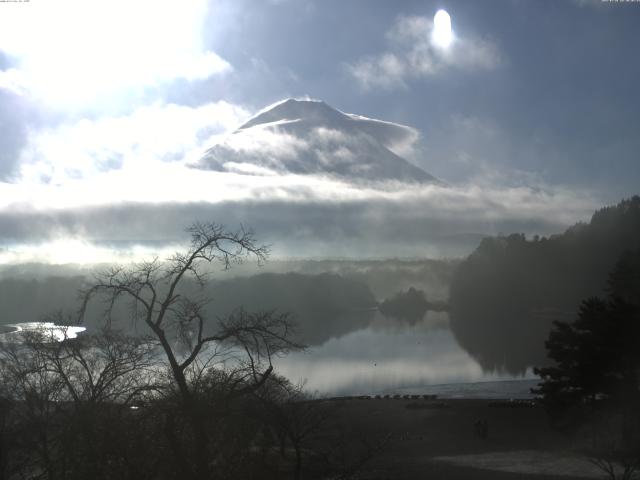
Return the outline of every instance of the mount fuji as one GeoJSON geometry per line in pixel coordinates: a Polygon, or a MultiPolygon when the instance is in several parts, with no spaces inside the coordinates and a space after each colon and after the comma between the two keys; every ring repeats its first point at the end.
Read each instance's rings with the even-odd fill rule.
{"type": "Polygon", "coordinates": [[[417,131],[411,127],[341,112],[321,101],[288,99],[269,107],[256,115],[218,144],[207,150],[205,154],[193,167],[210,170],[255,175],[292,174],[329,176],[352,182],[375,182],[394,181],[416,183],[441,183],[438,179],[395,153],[401,151],[402,147],[414,142],[418,136],[417,131]]]}

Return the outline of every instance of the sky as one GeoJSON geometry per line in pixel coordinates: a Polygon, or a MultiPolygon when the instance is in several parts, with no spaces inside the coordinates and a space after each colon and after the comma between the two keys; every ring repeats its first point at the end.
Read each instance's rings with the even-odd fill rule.
{"type": "Polygon", "coordinates": [[[593,210],[637,193],[640,177],[640,63],[636,54],[640,38],[640,3],[578,0],[528,2],[521,0],[469,1],[271,0],[115,1],[31,0],[27,2],[0,2],[0,263],[41,261],[57,263],[125,260],[176,249],[185,239],[184,228],[194,220],[213,220],[230,226],[247,225],[281,257],[437,257],[468,254],[481,236],[515,232],[548,235],[589,218],[593,210]],[[338,110],[411,127],[412,134],[396,153],[443,181],[439,185],[359,184],[324,176],[212,171],[193,167],[208,148],[225,141],[242,124],[269,105],[290,97],[322,100],[338,110]],[[443,41],[434,32],[434,15],[442,8],[450,15],[452,37],[443,41]]]}

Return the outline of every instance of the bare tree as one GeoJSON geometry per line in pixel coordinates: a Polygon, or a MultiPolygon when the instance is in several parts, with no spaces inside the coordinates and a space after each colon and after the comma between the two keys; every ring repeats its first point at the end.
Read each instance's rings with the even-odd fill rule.
{"type": "Polygon", "coordinates": [[[277,439],[280,455],[283,460],[288,460],[287,445],[293,450],[292,467],[292,477],[296,480],[301,478],[303,466],[303,461],[310,460],[304,457],[317,457],[316,447],[317,439],[334,411],[326,403],[318,401],[312,397],[304,393],[302,384],[295,385],[283,377],[276,375],[271,377],[266,388],[261,390],[256,396],[260,401],[264,412],[262,417],[277,439]]]}
{"type": "Polygon", "coordinates": [[[640,439],[637,434],[637,427],[634,431],[635,435],[631,438],[621,435],[622,429],[628,421],[628,417],[621,412],[603,405],[593,414],[585,429],[579,433],[582,439],[587,442],[584,452],[591,463],[597,467],[612,480],[630,480],[637,477],[637,473],[640,469],[640,439]]]}
{"type": "Polygon", "coordinates": [[[0,375],[4,408],[10,409],[10,415],[5,416],[12,421],[5,426],[15,441],[3,446],[11,453],[11,461],[4,465],[4,474],[8,479],[13,475],[40,473],[49,478],[55,478],[56,453],[51,432],[55,417],[56,404],[64,398],[64,385],[58,378],[49,374],[41,356],[27,355],[21,346],[13,343],[1,343],[0,375]]]}
{"type": "Polygon", "coordinates": [[[205,419],[210,420],[211,408],[199,390],[202,378],[213,378],[206,373],[212,369],[221,371],[217,384],[228,398],[237,398],[251,393],[262,387],[273,372],[272,358],[299,347],[291,338],[292,325],[288,315],[272,312],[248,313],[240,310],[223,319],[208,318],[206,308],[211,299],[201,294],[208,278],[210,264],[219,263],[225,270],[251,256],[262,263],[268,255],[268,247],[257,244],[252,232],[242,229],[234,232],[214,223],[195,223],[188,230],[192,237],[187,251],[177,253],[164,262],[156,259],[124,267],[115,267],[96,275],[94,283],[82,292],[81,319],[93,297],[100,297],[104,303],[106,324],[110,324],[116,303],[126,302],[132,319],[145,325],[158,342],[167,361],[171,379],[177,393],[184,418],[189,427],[188,435],[178,435],[175,417],[170,414],[166,417],[167,431],[176,462],[183,474],[195,478],[210,478],[213,470],[220,462],[216,452],[211,451],[211,425],[205,419]],[[188,294],[183,287],[190,280],[194,280],[201,288],[197,294],[188,294]]]}
{"type": "Polygon", "coordinates": [[[154,375],[152,346],[145,338],[126,336],[113,331],[106,331],[77,338],[57,337],[45,326],[39,331],[27,332],[20,337],[0,344],[0,381],[5,405],[12,405],[10,429],[13,437],[20,440],[6,446],[12,448],[11,457],[3,466],[5,472],[49,479],[102,478],[145,478],[136,466],[140,464],[140,451],[128,448],[133,437],[140,436],[140,427],[130,436],[127,432],[134,412],[128,408],[134,401],[158,388],[154,375]]]}

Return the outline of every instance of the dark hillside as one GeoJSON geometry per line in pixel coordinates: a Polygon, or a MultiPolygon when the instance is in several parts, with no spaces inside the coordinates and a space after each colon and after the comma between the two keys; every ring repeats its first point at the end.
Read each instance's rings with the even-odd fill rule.
{"type": "Polygon", "coordinates": [[[546,360],[544,344],[553,320],[572,320],[580,302],[589,296],[602,294],[610,271],[623,252],[637,248],[640,243],[640,197],[635,196],[614,206],[604,208],[594,213],[590,223],[575,225],[562,234],[529,240],[521,234],[484,239],[480,245],[458,268],[451,284],[451,326],[459,342],[487,369],[505,368],[512,372],[522,372],[529,366],[543,364],[546,360]]]}

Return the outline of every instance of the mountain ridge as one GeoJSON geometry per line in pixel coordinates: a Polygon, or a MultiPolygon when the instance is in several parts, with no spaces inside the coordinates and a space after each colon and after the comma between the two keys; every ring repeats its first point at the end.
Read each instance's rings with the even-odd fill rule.
{"type": "Polygon", "coordinates": [[[194,167],[203,169],[250,174],[263,174],[269,172],[279,174],[327,175],[354,182],[376,182],[397,181],[411,183],[441,183],[437,178],[411,163],[393,151],[404,145],[412,143],[419,137],[417,131],[411,127],[342,112],[330,106],[323,101],[287,99],[260,111],[231,134],[222,142],[211,147],[194,167]]]}

